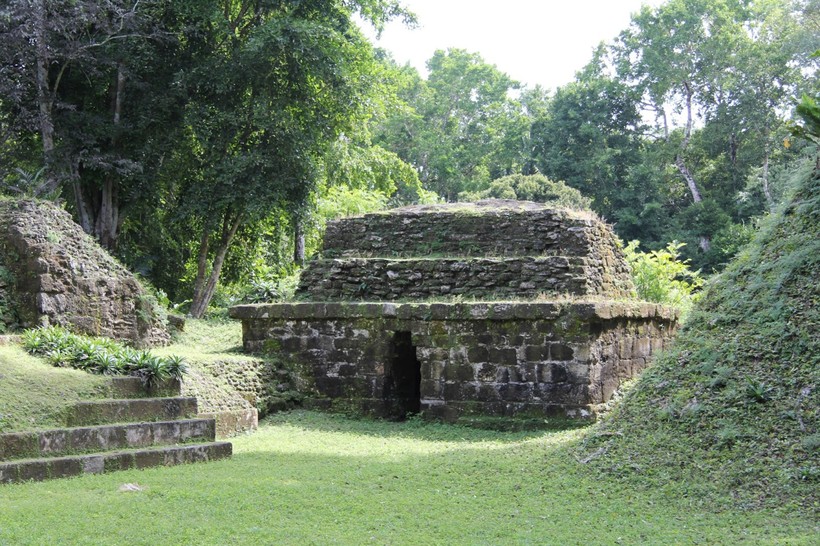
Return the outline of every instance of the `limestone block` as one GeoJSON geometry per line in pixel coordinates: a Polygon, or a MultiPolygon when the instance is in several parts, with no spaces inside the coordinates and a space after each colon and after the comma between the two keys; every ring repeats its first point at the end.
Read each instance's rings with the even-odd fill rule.
{"type": "Polygon", "coordinates": [[[75,224],[68,213],[49,203],[27,200],[0,202],[0,262],[11,271],[15,279],[13,290],[13,307],[23,326],[32,326],[45,323],[72,327],[82,333],[93,335],[103,335],[128,341],[139,346],[166,343],[169,338],[164,320],[155,307],[148,303],[150,298],[131,274],[100,247],[75,224]]]}

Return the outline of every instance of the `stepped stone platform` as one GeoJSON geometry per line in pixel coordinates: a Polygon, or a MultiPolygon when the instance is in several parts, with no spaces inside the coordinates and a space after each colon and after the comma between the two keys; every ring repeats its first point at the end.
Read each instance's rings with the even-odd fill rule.
{"type": "Polygon", "coordinates": [[[303,274],[298,292],[313,301],[390,301],[406,299],[416,300],[450,296],[482,298],[527,299],[542,295],[630,297],[634,291],[628,267],[608,226],[586,213],[551,209],[533,203],[491,200],[472,204],[431,205],[402,208],[392,212],[341,220],[328,226],[320,259],[312,262],[303,274]]]}
{"type": "MultiPolygon", "coordinates": [[[[197,414],[196,399],[177,396],[168,396],[156,398],[139,398],[140,393],[145,396],[145,392],[138,378],[112,378],[110,392],[131,398],[83,401],[76,404],[69,412],[67,427],[37,431],[0,434],[0,484],[32,480],[41,480],[120,470],[206,461],[230,457],[232,453],[232,443],[215,441],[216,424],[213,418],[188,418],[197,414]]],[[[169,382],[154,390],[164,394],[179,394],[179,382],[169,382]]]]}
{"type": "Polygon", "coordinates": [[[231,308],[231,315],[243,323],[243,344],[247,351],[273,353],[301,370],[310,403],[316,407],[354,409],[398,419],[417,412],[453,420],[464,414],[590,417],[625,380],[635,376],[649,364],[653,355],[672,339],[679,317],[674,309],[636,301],[628,266],[610,228],[590,213],[551,209],[534,203],[493,201],[489,202],[411,207],[332,222],[328,227],[321,256],[306,267],[297,293],[303,301],[288,304],[246,305],[231,308]]]}

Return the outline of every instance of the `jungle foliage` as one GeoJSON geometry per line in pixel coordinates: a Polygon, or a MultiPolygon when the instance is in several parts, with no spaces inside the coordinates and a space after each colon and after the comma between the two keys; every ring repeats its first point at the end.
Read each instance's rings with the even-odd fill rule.
{"type": "Polygon", "coordinates": [[[670,241],[681,241],[681,257],[706,274],[720,269],[749,240],[759,218],[773,211],[786,193],[786,181],[815,158],[817,144],[791,118],[799,95],[798,115],[816,105],[820,9],[817,0],[671,0],[655,8],[644,7],[616,39],[600,45],[570,83],[555,90],[525,87],[475,53],[456,49],[437,51],[429,61],[426,78],[372,47],[353,20],[355,15],[378,30],[392,18],[414,24],[414,17],[396,0],[244,0],[172,1],[10,0],[0,11],[0,178],[4,193],[62,200],[86,231],[151,282],[183,310],[200,317],[211,304],[228,304],[251,286],[273,286],[293,273],[320,244],[323,225],[334,217],[416,202],[499,197],[552,201],[581,192],[572,205],[589,206],[613,224],[623,240],[640,240],[644,251],[662,251],[670,241]]]}

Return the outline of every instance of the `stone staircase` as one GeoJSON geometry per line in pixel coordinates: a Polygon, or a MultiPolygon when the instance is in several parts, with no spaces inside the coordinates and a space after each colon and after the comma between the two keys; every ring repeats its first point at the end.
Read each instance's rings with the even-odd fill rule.
{"type": "Polygon", "coordinates": [[[179,382],[170,382],[150,391],[148,398],[139,378],[119,377],[111,380],[108,395],[112,398],[78,402],[68,412],[65,428],[27,432],[0,434],[0,484],[33,480],[37,481],[95,473],[215,460],[232,456],[232,445],[228,442],[215,442],[215,419],[197,419],[197,399],[179,396],[179,382]]]}

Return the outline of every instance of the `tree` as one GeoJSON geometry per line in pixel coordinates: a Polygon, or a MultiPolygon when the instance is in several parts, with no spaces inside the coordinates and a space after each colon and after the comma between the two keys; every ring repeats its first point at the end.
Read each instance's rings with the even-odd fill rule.
{"type": "Polygon", "coordinates": [[[561,181],[555,182],[540,174],[529,175],[513,174],[493,180],[487,189],[475,192],[466,192],[459,195],[461,201],[476,201],[482,199],[508,199],[532,201],[550,204],[557,207],[581,210],[589,210],[591,203],[591,199],[585,197],[576,189],[568,186],[561,181]]]}
{"type": "MultiPolygon", "coordinates": [[[[741,190],[745,180],[738,154],[744,138],[756,142],[761,150],[763,193],[768,195],[768,169],[779,110],[799,77],[792,63],[796,53],[784,46],[796,30],[792,15],[793,6],[770,0],[739,2],[731,0],[671,0],[656,9],[645,7],[633,18],[632,25],[621,34],[615,47],[619,75],[642,95],[646,107],[655,112],[661,137],[675,150],[671,164],[685,184],[694,206],[709,198],[723,200],[741,190]],[[727,150],[728,174],[718,185],[708,183],[697,171],[697,151],[693,148],[698,117],[705,126],[723,127],[720,149],[727,150]]],[[[699,245],[703,252],[709,252],[711,235],[703,224],[699,237],[699,245]]]]}
{"type": "Polygon", "coordinates": [[[520,138],[515,131],[524,135],[528,124],[519,122],[523,112],[520,104],[509,96],[520,85],[494,66],[488,64],[477,54],[458,49],[436,51],[428,63],[429,77],[424,81],[409,67],[400,68],[401,86],[399,93],[408,106],[381,123],[375,131],[375,142],[397,153],[402,159],[415,167],[424,186],[450,201],[455,200],[459,192],[484,186],[493,178],[521,169],[520,138]]]}
{"type": "Polygon", "coordinates": [[[197,267],[190,315],[201,317],[213,296],[231,243],[242,226],[255,224],[277,209],[293,212],[305,209],[318,181],[317,168],[329,145],[356,123],[367,118],[367,94],[377,86],[372,79],[375,61],[370,46],[349,20],[353,7],[377,23],[398,4],[394,2],[342,2],[327,0],[264,3],[225,0],[204,22],[210,53],[185,79],[192,98],[185,113],[189,131],[184,160],[195,167],[180,189],[180,212],[198,231],[197,267]]]}
{"type": "Polygon", "coordinates": [[[592,60],[576,75],[575,81],[557,89],[547,106],[533,121],[531,131],[534,162],[540,172],[552,179],[565,181],[568,185],[593,198],[595,210],[611,220],[617,221],[623,236],[631,235],[641,224],[639,217],[643,208],[659,199],[653,183],[636,186],[633,171],[641,161],[644,129],[639,108],[639,95],[629,87],[606,74],[606,49],[602,46],[596,50],[592,60]]]}
{"type": "Polygon", "coordinates": [[[17,188],[39,196],[57,195],[61,190],[71,195],[80,224],[109,248],[115,248],[121,219],[120,205],[145,189],[144,181],[154,174],[150,162],[157,157],[148,148],[166,148],[156,140],[173,133],[175,106],[172,79],[180,55],[169,24],[175,20],[170,6],[156,1],[129,2],[122,0],[61,2],[45,0],[12,0],[0,15],[0,67],[5,77],[0,80],[1,107],[16,138],[15,160],[27,161],[34,147],[39,147],[43,174],[31,188],[17,188]]]}

